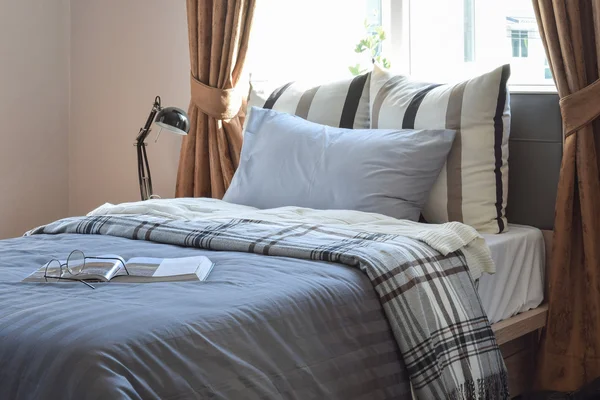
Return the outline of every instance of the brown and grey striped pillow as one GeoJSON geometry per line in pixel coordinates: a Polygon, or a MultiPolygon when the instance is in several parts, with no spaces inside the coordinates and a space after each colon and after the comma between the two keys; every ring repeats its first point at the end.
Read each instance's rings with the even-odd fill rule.
{"type": "Polygon", "coordinates": [[[290,82],[283,85],[274,86],[269,82],[252,82],[250,94],[248,101],[248,110],[253,106],[284,112],[301,117],[312,122],[335,127],[361,129],[369,129],[369,88],[370,72],[352,78],[315,86],[304,84],[300,82],[290,82]]]}
{"type": "Polygon", "coordinates": [[[458,221],[472,226],[481,232],[500,233],[507,230],[506,209],[508,185],[508,143],[510,127],[510,112],[507,85],[511,66],[505,65],[488,73],[454,85],[433,84],[414,81],[408,76],[394,75],[377,67],[372,72],[370,85],[371,111],[371,128],[412,129],[450,129],[458,131],[446,164],[433,187],[422,214],[428,222],[435,223],[458,221]]]}

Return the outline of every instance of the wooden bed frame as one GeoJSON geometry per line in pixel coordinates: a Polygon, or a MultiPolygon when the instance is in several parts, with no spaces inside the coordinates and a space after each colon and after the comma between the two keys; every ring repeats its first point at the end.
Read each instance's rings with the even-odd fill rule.
{"type": "MultiPolygon", "coordinates": [[[[535,374],[537,353],[541,331],[545,326],[549,307],[544,303],[538,307],[492,325],[508,371],[510,394],[514,397],[531,391],[535,374]]],[[[542,231],[546,250],[546,278],[548,275],[548,269],[552,246],[553,231],[542,231]]],[[[546,294],[547,292],[547,278],[546,280],[546,294]]]]}

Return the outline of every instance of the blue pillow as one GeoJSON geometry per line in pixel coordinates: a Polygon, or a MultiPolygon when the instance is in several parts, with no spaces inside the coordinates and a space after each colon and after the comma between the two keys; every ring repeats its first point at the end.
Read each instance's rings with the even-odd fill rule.
{"type": "Polygon", "coordinates": [[[239,166],[223,199],[228,202],[250,206],[262,209],[289,206],[296,206],[317,209],[345,209],[377,213],[397,218],[417,221],[428,195],[446,160],[455,136],[455,130],[439,130],[345,129],[320,125],[295,116],[270,110],[252,107],[246,127],[239,166]]]}

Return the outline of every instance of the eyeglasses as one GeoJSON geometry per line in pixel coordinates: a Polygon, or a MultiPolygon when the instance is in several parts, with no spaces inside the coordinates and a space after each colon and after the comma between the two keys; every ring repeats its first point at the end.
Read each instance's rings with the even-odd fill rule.
{"type": "Polygon", "coordinates": [[[95,257],[85,256],[83,252],[79,250],[73,250],[68,257],[66,263],[62,263],[59,259],[53,259],[47,263],[44,273],[44,278],[46,282],[57,282],[61,280],[74,281],[80,282],[95,290],[95,287],[81,278],[78,278],[79,275],[84,275],[84,271],[86,264],[86,260],[112,260],[121,264],[127,275],[130,275],[125,264],[124,260],[118,257],[95,257]]]}

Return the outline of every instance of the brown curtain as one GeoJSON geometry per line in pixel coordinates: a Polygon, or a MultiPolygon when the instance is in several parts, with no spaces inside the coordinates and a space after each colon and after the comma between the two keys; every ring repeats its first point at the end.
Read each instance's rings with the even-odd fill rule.
{"type": "Polygon", "coordinates": [[[191,124],[190,133],[184,138],[181,150],[176,189],[176,197],[209,197],[222,198],[238,165],[242,142],[243,104],[246,91],[236,87],[239,83],[247,51],[255,4],[255,0],[187,0],[187,8],[191,66],[191,87],[192,97],[188,113],[191,124]]]}
{"type": "Polygon", "coordinates": [[[600,51],[600,0],[533,0],[541,36],[559,94],[564,128],[564,149],[556,205],[554,244],[549,277],[549,318],[542,340],[538,369],[538,388],[565,391],[575,390],[600,375],[600,178],[599,174],[600,124],[597,118],[600,113],[600,88],[598,62],[600,51]]]}

